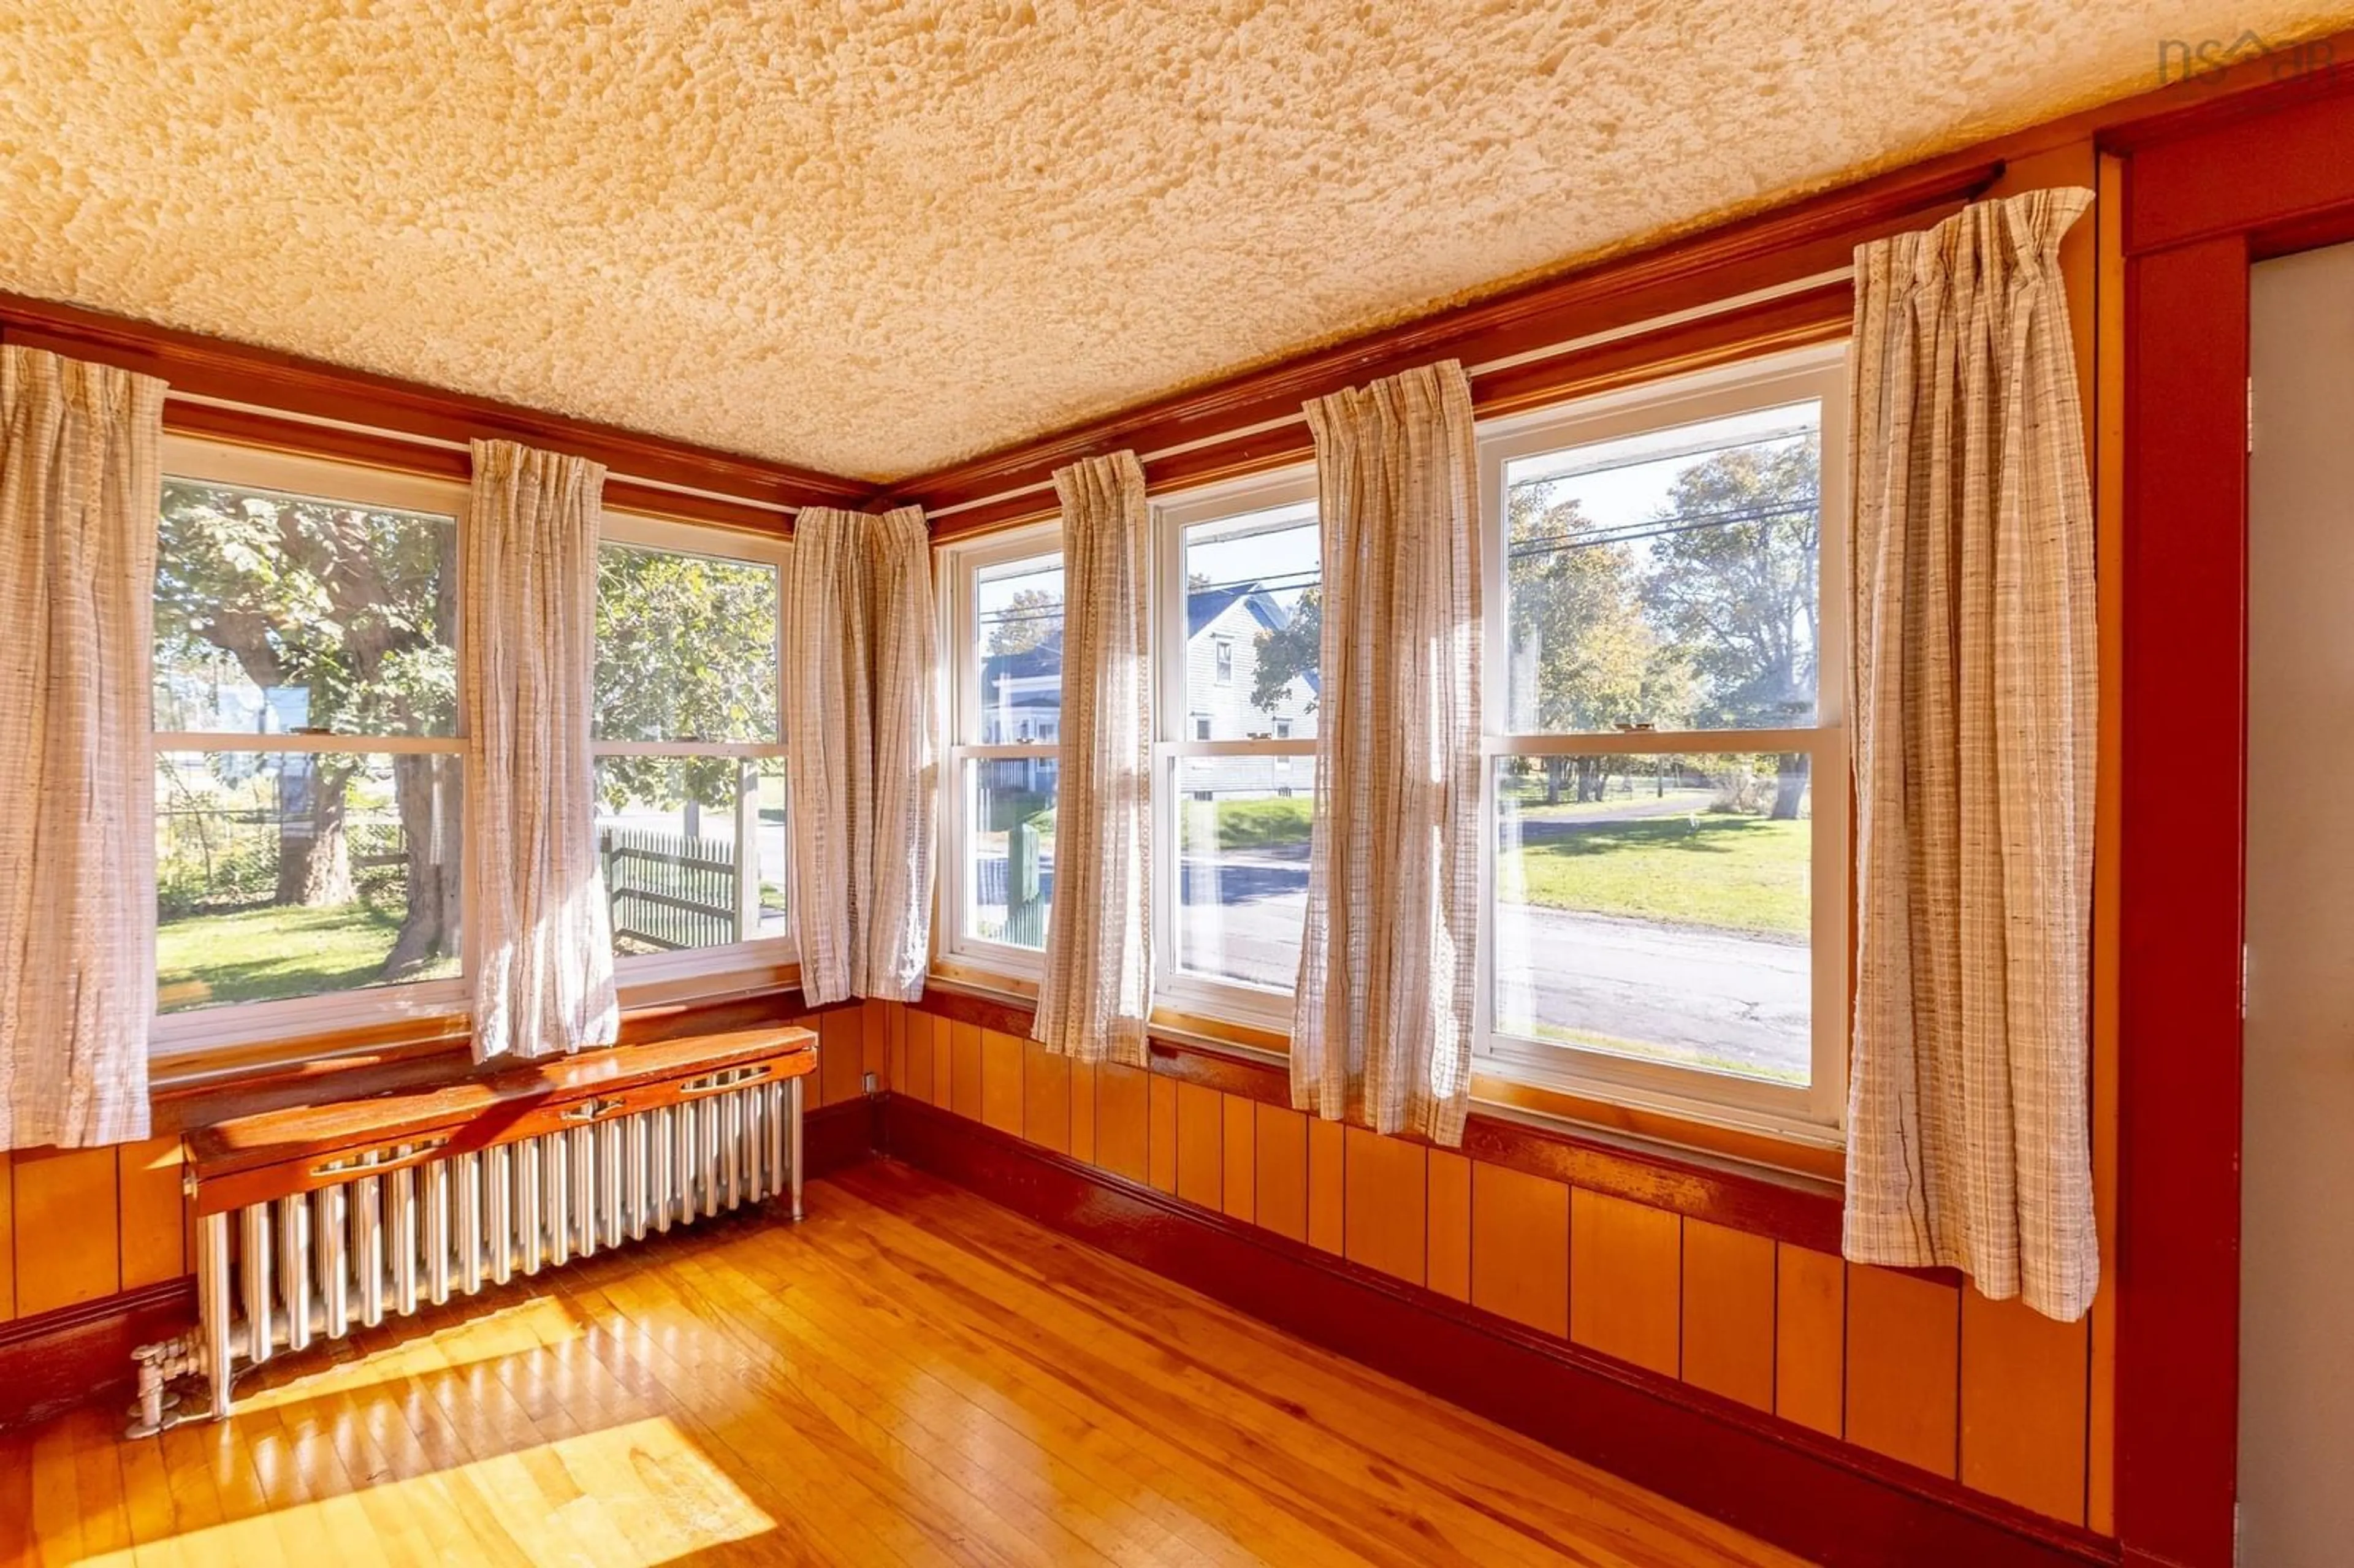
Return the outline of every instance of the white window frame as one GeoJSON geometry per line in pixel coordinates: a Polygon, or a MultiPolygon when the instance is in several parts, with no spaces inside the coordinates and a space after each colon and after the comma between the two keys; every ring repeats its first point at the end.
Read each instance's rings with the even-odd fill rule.
{"type": "MultiPolygon", "coordinates": [[[[779,624],[776,643],[777,742],[652,741],[591,741],[593,758],[624,756],[735,758],[748,761],[782,761],[787,756],[784,708],[790,539],[695,524],[608,508],[600,515],[599,547],[609,544],[772,567],[778,574],[779,624]]],[[[785,935],[664,953],[616,956],[616,984],[633,987],[798,963],[799,898],[794,895],[790,803],[784,869],[790,920],[785,935]]]]}
{"type": "Polygon", "coordinates": [[[1478,1069],[1528,1084],[1803,1144],[1837,1147],[1844,1139],[1847,1055],[1850,826],[1847,688],[1848,405],[1842,345],[1757,360],[1496,421],[1479,433],[1485,600],[1482,767],[1475,1054],[1478,1069]],[[1503,756],[1806,751],[1811,759],[1811,1082],[1803,1088],[1500,1033],[1494,1024],[1496,759],[1503,756]],[[1812,728],[1552,735],[1506,733],[1508,632],[1505,468],[1513,460],[1805,400],[1820,402],[1822,450],[1817,720],[1812,728]]]}
{"type": "Polygon", "coordinates": [[[940,850],[934,918],[935,953],[990,975],[1035,981],[1043,976],[1044,953],[1019,945],[988,939],[968,932],[963,918],[970,901],[971,860],[968,827],[967,765],[990,759],[1060,759],[1059,741],[982,745],[976,580],[980,572],[1011,563],[1049,558],[1063,566],[1060,522],[1047,522],[935,549],[938,610],[943,649],[942,754],[937,817],[940,850]]]}
{"type": "MultiPolygon", "coordinates": [[[[169,1012],[154,1012],[150,1026],[150,1059],[155,1064],[231,1046],[465,1012],[470,1007],[474,963],[472,911],[462,908],[459,976],[169,1012]]],[[[458,533],[452,557],[462,574],[470,495],[466,482],[168,433],[163,442],[161,468],[164,477],[251,488],[334,502],[455,517],[458,533]]],[[[218,731],[156,732],[152,738],[154,752],[287,752],[374,755],[434,753],[465,757],[467,719],[461,680],[454,734],[448,736],[357,735],[252,735],[218,731]]],[[[462,667],[466,630],[461,612],[451,641],[462,667]]],[[[461,838],[461,856],[472,853],[461,838]]]]}
{"type": "Polygon", "coordinates": [[[1189,527],[1249,514],[1318,503],[1317,475],[1312,465],[1178,493],[1153,503],[1154,698],[1158,719],[1152,789],[1155,904],[1155,1002],[1182,1014],[1287,1033],[1293,1022],[1294,992],[1195,973],[1180,969],[1181,876],[1179,817],[1189,796],[1178,788],[1182,758],[1262,756],[1284,759],[1316,756],[1315,739],[1195,740],[1186,686],[1187,576],[1184,566],[1184,534],[1189,527]]]}

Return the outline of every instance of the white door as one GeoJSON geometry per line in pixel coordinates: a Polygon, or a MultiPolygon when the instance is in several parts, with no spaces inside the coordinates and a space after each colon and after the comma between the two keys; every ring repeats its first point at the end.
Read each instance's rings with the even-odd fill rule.
{"type": "MultiPolygon", "coordinates": [[[[2253,1568],[2339,1568],[2354,1560],[2354,244],[2263,262],[2252,269],[2252,352],[2255,426],[2250,472],[2248,808],[2246,861],[2248,983],[2244,1075],[2240,1482],[2243,1563],[2253,1568]]],[[[2182,758],[2180,810],[2192,822],[2200,811],[2197,758],[2182,758]]]]}

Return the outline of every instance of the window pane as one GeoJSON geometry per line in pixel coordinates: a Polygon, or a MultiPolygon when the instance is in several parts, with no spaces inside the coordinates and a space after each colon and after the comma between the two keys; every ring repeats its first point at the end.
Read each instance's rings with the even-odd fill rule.
{"type": "Polygon", "coordinates": [[[1186,582],[1185,706],[1193,717],[1193,738],[1225,740],[1271,736],[1285,724],[1299,739],[1313,737],[1320,687],[1318,669],[1320,631],[1320,555],[1316,507],[1310,503],[1246,514],[1187,527],[1182,540],[1186,582]]]}
{"type": "Polygon", "coordinates": [[[979,709],[975,744],[1017,744],[1047,741],[1058,735],[1064,620],[1064,577],[1059,556],[1052,555],[979,568],[974,577],[976,648],[972,652],[979,667],[979,709]]]}
{"type": "Polygon", "coordinates": [[[460,758],[445,754],[160,752],[155,764],[157,856],[159,1011],[169,1012],[227,1003],[267,1001],[454,976],[459,969],[461,808],[460,758]]]}
{"type": "Polygon", "coordinates": [[[1053,892],[1057,763],[1047,758],[974,759],[967,763],[967,906],[964,918],[965,934],[981,939],[1043,949],[1053,892]]]}
{"type": "Polygon", "coordinates": [[[159,731],[450,736],[455,734],[456,524],[453,518],[183,479],[165,479],[160,512],[154,623],[154,723],[159,731]]]}
{"type": "Polygon", "coordinates": [[[778,688],[779,598],[779,572],[772,565],[610,543],[599,550],[595,736],[604,740],[776,743],[779,738],[778,688]]]}
{"type": "Polygon", "coordinates": [[[1810,402],[1512,461],[1506,465],[1509,626],[1508,724],[1514,733],[1592,732],[1646,726],[1661,730],[1812,726],[1817,710],[1820,406],[1810,402]]]}
{"type": "Polygon", "coordinates": [[[1176,812],[1182,874],[1176,934],[1179,969],[1186,972],[1289,992],[1296,982],[1307,890],[1316,770],[1313,757],[1217,757],[1179,758],[1176,812]]]}
{"type": "Polygon", "coordinates": [[[728,758],[604,757],[597,760],[598,845],[617,956],[630,956],[705,948],[786,936],[790,928],[787,871],[787,779],[784,762],[728,758]]]}
{"type": "Polygon", "coordinates": [[[1805,756],[1655,756],[1498,759],[1493,1015],[1498,1032],[1778,1083],[1804,1085],[1811,1078],[1810,796],[1805,756]]]}

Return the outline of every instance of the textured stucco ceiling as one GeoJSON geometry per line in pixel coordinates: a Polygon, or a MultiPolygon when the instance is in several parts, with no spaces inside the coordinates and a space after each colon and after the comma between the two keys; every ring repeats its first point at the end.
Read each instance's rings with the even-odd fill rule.
{"type": "Polygon", "coordinates": [[[1135,0],[743,5],[724,0],[480,4],[0,0],[0,287],[852,475],[897,477],[1394,319],[1649,233],[1954,145],[2151,83],[2162,38],[2307,34],[2354,8],[2274,0],[1649,0],[1137,4],[1135,0]]]}

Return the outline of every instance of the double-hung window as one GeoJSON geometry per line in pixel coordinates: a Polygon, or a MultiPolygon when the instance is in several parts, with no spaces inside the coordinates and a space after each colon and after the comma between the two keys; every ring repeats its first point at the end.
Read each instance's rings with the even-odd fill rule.
{"type": "Polygon", "coordinates": [[[463,484],[175,437],[164,440],[153,643],[158,988],[155,1043],[160,1052],[310,1032],[401,1012],[453,1012],[463,1008],[459,536],[467,501],[463,484]]]}
{"type": "Polygon", "coordinates": [[[793,959],[789,878],[788,789],[781,705],[782,581],[788,543],[607,511],[601,521],[598,569],[594,724],[596,837],[620,979],[626,982],[779,966],[793,959]]]}
{"type": "Polygon", "coordinates": [[[947,951],[991,972],[1034,976],[1051,914],[1056,851],[1055,832],[1063,669],[1064,572],[1055,528],[1023,531],[945,554],[943,606],[950,665],[949,765],[942,779],[942,835],[941,944],[947,951]]]}
{"type": "Polygon", "coordinates": [[[1844,387],[1837,362],[1818,354],[1698,377],[1505,423],[1482,436],[1482,487],[1489,534],[1481,1008],[1487,1066],[1577,1092],[1803,1138],[1835,1139],[1843,1106],[1849,843],[1843,664],[1844,387]]]}
{"type": "Polygon", "coordinates": [[[1300,952],[1313,815],[1320,638],[1320,553],[1315,480],[1310,471],[1175,496],[1156,505],[1156,712],[1161,716],[1155,775],[1156,992],[1173,1011],[1288,1029],[1300,952]]]}

